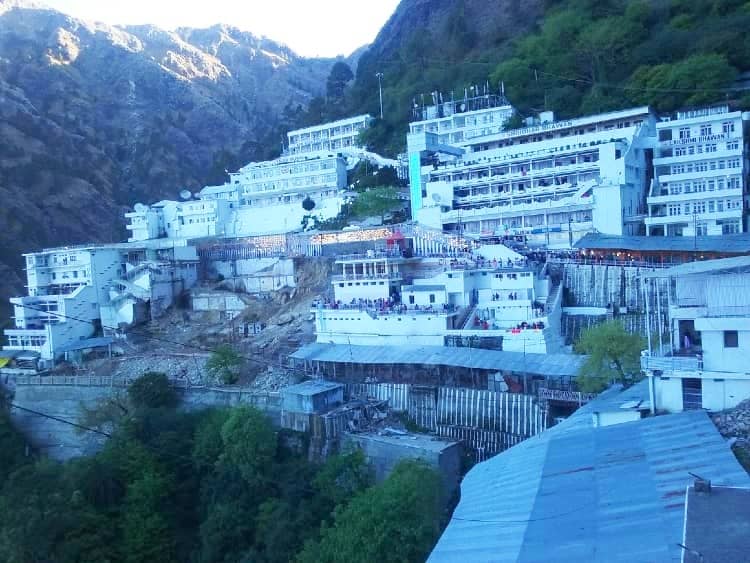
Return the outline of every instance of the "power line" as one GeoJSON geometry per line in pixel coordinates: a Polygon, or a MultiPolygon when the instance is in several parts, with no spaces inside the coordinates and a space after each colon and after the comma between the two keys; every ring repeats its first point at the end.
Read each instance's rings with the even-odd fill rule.
{"type": "Polygon", "coordinates": [[[102,435],[111,439],[111,434],[97,429],[66,420],[52,415],[24,407],[11,402],[9,403],[11,407],[39,416],[72,426],[82,430],[93,432],[102,435]]]}

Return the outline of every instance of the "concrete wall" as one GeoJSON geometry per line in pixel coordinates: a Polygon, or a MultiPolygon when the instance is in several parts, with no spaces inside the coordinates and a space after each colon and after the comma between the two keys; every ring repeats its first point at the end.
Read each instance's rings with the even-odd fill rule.
{"type": "Polygon", "coordinates": [[[252,294],[263,293],[278,290],[284,287],[296,287],[294,260],[283,258],[258,258],[254,259],[215,260],[208,263],[208,274],[219,275],[234,282],[236,287],[252,294]]]}
{"type": "MultiPolygon", "coordinates": [[[[715,412],[733,408],[744,400],[750,398],[750,379],[717,379],[704,377],[701,384],[702,398],[702,408],[715,412]]],[[[682,377],[670,376],[669,378],[655,377],[654,385],[657,409],[672,412],[679,412],[683,411],[682,388],[682,377]]],[[[696,377],[700,374],[687,374],[696,377]]]]}
{"type": "Polygon", "coordinates": [[[426,435],[386,436],[380,436],[376,434],[360,434],[344,433],[342,449],[346,451],[361,449],[369,461],[375,472],[376,480],[381,481],[386,478],[399,462],[403,460],[422,460],[438,472],[443,480],[443,499],[447,500],[457,488],[461,470],[461,443],[432,439],[426,435]]]}
{"type": "MultiPolygon", "coordinates": [[[[24,385],[15,385],[14,403],[22,407],[79,424],[85,408],[91,409],[108,399],[125,393],[125,388],[121,386],[97,385],[58,385],[54,384],[24,385]]],[[[60,461],[95,453],[104,446],[106,438],[102,435],[87,431],[80,431],[71,425],[18,409],[11,409],[11,420],[31,445],[50,458],[60,461]]],[[[253,406],[265,412],[276,426],[280,424],[281,401],[279,393],[261,393],[238,389],[219,389],[195,387],[187,389],[178,389],[182,399],[180,408],[189,411],[194,411],[214,407],[229,407],[241,405],[253,406]]],[[[52,378],[42,378],[48,381],[52,378]]]]}

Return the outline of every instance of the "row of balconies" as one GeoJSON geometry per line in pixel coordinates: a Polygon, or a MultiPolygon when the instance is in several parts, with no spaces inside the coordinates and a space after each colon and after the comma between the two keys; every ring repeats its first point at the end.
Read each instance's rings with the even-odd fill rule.
{"type": "Polygon", "coordinates": [[[702,201],[709,199],[722,199],[726,197],[741,197],[744,192],[742,187],[728,188],[718,190],[695,192],[686,192],[674,194],[652,195],[647,198],[647,204],[665,204],[681,202],[702,201]]]}
{"type": "Polygon", "coordinates": [[[728,210],[712,212],[698,213],[695,216],[691,214],[667,215],[666,212],[652,213],[647,217],[645,217],[645,223],[647,226],[667,224],[680,223],[692,225],[694,221],[702,222],[703,221],[714,221],[726,219],[732,219],[741,218],[743,214],[743,209],[728,210]]]}
{"type": "MultiPolygon", "coordinates": [[[[445,179],[441,178],[441,174],[432,174],[429,181],[444,181],[449,183],[460,184],[460,187],[471,187],[480,184],[508,182],[521,179],[542,179],[545,177],[553,178],[574,173],[578,173],[584,171],[599,171],[598,161],[591,161],[533,170],[525,172],[520,171],[504,174],[497,174],[491,175],[489,172],[481,177],[465,178],[466,174],[477,171],[468,169],[457,178],[455,177],[455,173],[448,175],[443,174],[445,179]]],[[[486,169],[485,166],[480,169],[486,169]]]]}

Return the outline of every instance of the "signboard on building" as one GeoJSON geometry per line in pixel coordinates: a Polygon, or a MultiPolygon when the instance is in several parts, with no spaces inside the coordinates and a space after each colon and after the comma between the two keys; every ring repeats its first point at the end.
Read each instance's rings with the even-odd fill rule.
{"type": "Polygon", "coordinates": [[[539,400],[548,400],[571,403],[575,403],[580,405],[588,402],[596,397],[596,394],[592,393],[584,393],[577,391],[552,389],[544,388],[539,388],[539,400]]]}

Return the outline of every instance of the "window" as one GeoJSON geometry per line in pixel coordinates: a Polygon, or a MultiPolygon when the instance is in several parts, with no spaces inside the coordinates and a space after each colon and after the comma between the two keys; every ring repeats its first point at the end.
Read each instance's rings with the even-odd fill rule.
{"type": "Polygon", "coordinates": [[[431,303],[435,303],[435,295],[433,294],[429,294],[429,302],[431,303]]]}
{"type": "Polygon", "coordinates": [[[738,348],[738,332],[735,330],[731,330],[729,331],[724,331],[723,335],[724,339],[724,348],[738,348]]]}
{"type": "Polygon", "coordinates": [[[679,138],[682,139],[686,139],[690,138],[690,128],[688,127],[684,127],[679,129],[679,138]]]}
{"type": "Polygon", "coordinates": [[[409,295],[409,303],[413,305],[415,302],[415,296],[413,295],[409,295]]]}
{"type": "Polygon", "coordinates": [[[736,150],[739,148],[739,144],[738,141],[732,141],[726,143],[727,150],[736,150]]]}
{"type": "Polygon", "coordinates": [[[735,127],[733,122],[724,122],[722,125],[722,132],[725,134],[730,133],[735,131],[735,127]]]}
{"type": "Polygon", "coordinates": [[[705,124],[700,126],[700,135],[702,136],[706,136],[711,135],[712,131],[712,128],[710,124],[705,124]]]}

